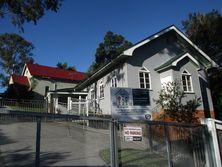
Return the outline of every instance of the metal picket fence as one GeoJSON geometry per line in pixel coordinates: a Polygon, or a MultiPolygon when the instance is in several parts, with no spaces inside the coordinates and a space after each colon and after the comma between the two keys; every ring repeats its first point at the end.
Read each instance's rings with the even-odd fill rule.
{"type": "Polygon", "coordinates": [[[0,111],[0,166],[56,166],[87,166],[91,167],[110,166],[115,167],[119,166],[124,167],[162,167],[166,166],[171,167],[203,167],[212,165],[212,158],[208,155],[210,147],[206,140],[208,136],[206,126],[198,124],[184,124],[160,122],[151,121],[147,122],[136,121],[122,122],[111,119],[92,117],[88,117],[60,114],[54,114],[34,112],[23,112],[11,111],[6,113],[0,111]],[[128,131],[129,127],[139,130],[132,136],[127,136],[128,131]]]}
{"type": "Polygon", "coordinates": [[[32,111],[39,112],[46,112],[47,110],[47,104],[45,100],[36,100],[20,99],[11,99],[3,98],[1,99],[0,100],[0,104],[1,110],[5,109],[6,110],[12,110],[21,111],[25,111],[34,112],[32,111]]]}

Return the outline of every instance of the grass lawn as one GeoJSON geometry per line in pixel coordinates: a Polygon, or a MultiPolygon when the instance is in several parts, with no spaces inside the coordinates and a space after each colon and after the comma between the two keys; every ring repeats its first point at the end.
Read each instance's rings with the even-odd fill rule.
{"type": "MultiPolygon", "coordinates": [[[[126,149],[121,149],[123,150],[119,150],[119,162],[120,166],[128,166],[133,167],[131,166],[138,167],[145,167],[149,166],[154,167],[163,167],[168,166],[168,162],[167,159],[160,155],[159,154],[151,153],[148,151],[144,150],[126,149]]],[[[109,149],[105,149],[107,150],[102,150],[100,153],[101,158],[108,164],[110,164],[110,154],[109,149]]]]}

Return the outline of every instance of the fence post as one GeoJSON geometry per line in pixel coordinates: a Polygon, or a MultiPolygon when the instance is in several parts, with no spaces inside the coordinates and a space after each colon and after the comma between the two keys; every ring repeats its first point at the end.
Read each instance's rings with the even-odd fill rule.
{"type": "Polygon", "coordinates": [[[211,141],[209,131],[208,133],[207,128],[204,127],[203,131],[202,129],[202,133],[205,149],[205,155],[206,163],[206,167],[209,167],[214,166],[213,161],[212,162],[213,158],[211,152],[212,154],[212,150],[210,144],[211,141]]]}
{"type": "Polygon", "coordinates": [[[40,146],[41,132],[41,117],[37,117],[37,123],[36,138],[36,150],[35,163],[35,167],[39,167],[40,165],[40,146]]]}
{"type": "Polygon", "coordinates": [[[153,125],[149,124],[148,125],[149,129],[148,130],[148,139],[150,152],[154,151],[153,150],[153,146],[152,135],[152,127],[151,126],[153,125]]]}
{"type": "Polygon", "coordinates": [[[164,128],[165,138],[167,149],[167,155],[168,163],[168,167],[172,167],[173,166],[172,163],[171,152],[171,148],[169,138],[169,134],[168,129],[164,123],[164,128]]]}
{"type": "Polygon", "coordinates": [[[117,138],[118,134],[117,136],[117,126],[118,126],[116,121],[115,120],[111,120],[110,125],[110,157],[111,167],[117,167],[119,166],[118,161],[118,153],[117,138]]]}
{"type": "Polygon", "coordinates": [[[216,124],[215,125],[216,120],[210,118],[206,118],[201,120],[201,124],[203,124],[207,125],[208,132],[209,134],[210,140],[207,141],[211,143],[210,144],[212,148],[211,153],[213,157],[214,166],[217,167],[222,167],[220,153],[220,149],[218,141],[217,133],[216,124]]]}

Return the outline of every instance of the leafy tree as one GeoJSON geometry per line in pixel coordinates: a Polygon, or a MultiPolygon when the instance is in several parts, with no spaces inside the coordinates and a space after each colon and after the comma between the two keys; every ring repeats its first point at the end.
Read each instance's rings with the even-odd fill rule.
{"type": "Polygon", "coordinates": [[[11,34],[6,33],[1,35],[0,36],[0,66],[3,71],[0,75],[0,81],[2,86],[6,86],[8,82],[9,76],[12,74],[20,74],[23,68],[24,64],[28,62],[33,63],[34,61],[32,57],[32,53],[31,52],[34,47],[33,44],[25,40],[25,39],[18,35],[13,33],[11,34]]]}
{"type": "Polygon", "coordinates": [[[190,13],[188,19],[182,22],[185,32],[190,39],[199,47],[205,52],[214,60],[219,64],[222,65],[222,17],[220,13],[216,10],[212,10],[211,12],[205,14],[201,13],[190,13]]]}
{"type": "Polygon", "coordinates": [[[57,63],[57,67],[63,69],[68,70],[77,71],[75,66],[68,66],[68,65],[65,61],[65,63],[58,62],[60,63],[57,63]]]}
{"type": "Polygon", "coordinates": [[[56,66],[59,68],[63,69],[67,69],[68,68],[68,64],[66,63],[64,63],[58,62],[56,66]]]}
{"type": "Polygon", "coordinates": [[[221,85],[222,81],[222,70],[219,68],[213,68],[209,70],[208,70],[210,85],[212,98],[214,106],[215,116],[216,119],[222,120],[222,89],[221,85]]]}
{"type": "Polygon", "coordinates": [[[195,97],[194,99],[187,101],[183,100],[186,96],[184,92],[181,88],[181,85],[179,81],[174,81],[176,82],[169,82],[165,85],[163,85],[163,87],[159,93],[159,98],[156,100],[154,100],[157,105],[161,106],[161,107],[164,111],[164,116],[163,114],[164,119],[166,117],[172,118],[170,119],[175,120],[178,122],[193,122],[197,121],[197,119],[195,115],[196,113],[196,109],[200,106],[200,102],[201,102],[200,98],[195,97]]]}
{"type": "Polygon", "coordinates": [[[90,67],[88,71],[88,73],[89,75],[93,73],[99,68],[105,64],[116,58],[119,55],[125,50],[132,46],[132,43],[126,40],[122,35],[114,34],[113,32],[109,31],[105,34],[103,42],[101,42],[96,50],[95,57],[95,61],[90,67]]]}
{"type": "Polygon", "coordinates": [[[45,14],[45,11],[50,11],[57,12],[60,6],[61,6],[61,1],[63,0],[3,0],[1,1],[0,2],[0,17],[3,18],[7,15],[11,18],[11,23],[17,27],[22,31],[23,31],[23,24],[26,22],[32,22],[37,25],[37,21],[45,14]]]}
{"type": "MultiPolygon", "coordinates": [[[[222,17],[220,13],[216,10],[212,10],[211,12],[205,14],[201,13],[190,13],[188,19],[182,22],[183,26],[184,26],[185,32],[189,38],[205,52],[215,61],[220,65],[221,68],[222,64],[222,17]]],[[[212,95],[216,117],[217,119],[221,119],[222,121],[222,99],[222,90],[221,86],[222,78],[222,71],[219,67],[219,69],[211,69],[207,72],[210,73],[210,84],[212,95]]]]}
{"type": "Polygon", "coordinates": [[[133,45],[129,42],[125,40],[125,39],[122,35],[114,34],[113,32],[109,31],[105,34],[104,40],[103,42],[99,44],[99,46],[96,50],[95,59],[96,57],[96,63],[101,64],[107,63],[108,62],[115,58],[123,51],[133,45]]]}

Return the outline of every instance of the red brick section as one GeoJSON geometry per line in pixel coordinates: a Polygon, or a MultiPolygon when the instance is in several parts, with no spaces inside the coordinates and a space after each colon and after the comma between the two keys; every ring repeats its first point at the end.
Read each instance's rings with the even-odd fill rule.
{"type": "MultiPolygon", "coordinates": [[[[165,118],[162,117],[163,113],[163,111],[158,111],[160,112],[153,112],[152,115],[153,120],[156,120],[168,122],[175,122],[177,121],[173,120],[170,118],[166,116],[165,118]]],[[[200,123],[200,118],[205,118],[204,111],[202,110],[197,110],[197,112],[195,116],[198,118],[199,118],[197,122],[193,122],[196,123],[200,123]]],[[[211,118],[215,118],[214,112],[212,111],[210,111],[211,118]]]]}
{"type": "Polygon", "coordinates": [[[12,75],[12,79],[14,83],[15,84],[24,85],[25,86],[29,86],[29,82],[27,77],[23,76],[19,76],[14,74],[12,75]]]}
{"type": "MultiPolygon", "coordinates": [[[[167,126],[169,134],[169,139],[172,141],[178,141],[188,139],[191,137],[191,132],[189,128],[182,128],[182,131],[180,127],[174,126],[167,126]]],[[[153,120],[163,121],[168,122],[176,122],[176,121],[169,118],[170,117],[161,118],[161,116],[163,113],[163,111],[159,111],[161,112],[153,112],[152,117],[153,115],[153,120]]],[[[152,126],[152,131],[154,136],[164,137],[165,136],[164,127],[165,126],[152,126]]],[[[196,114],[196,117],[199,118],[205,118],[203,110],[198,110],[196,114]]],[[[197,131],[202,127],[197,127],[193,129],[192,128],[192,133],[196,133],[194,132],[197,131]]],[[[214,116],[214,112],[212,111],[209,113],[211,114],[211,118],[215,118],[214,116]]],[[[195,123],[200,123],[200,119],[196,122],[192,122],[195,123]]]]}
{"type": "Polygon", "coordinates": [[[70,70],[66,70],[53,67],[51,67],[35,64],[27,64],[27,68],[28,68],[31,74],[31,75],[36,76],[52,78],[63,79],[75,81],[83,81],[86,77],[84,73],[70,70]]]}

